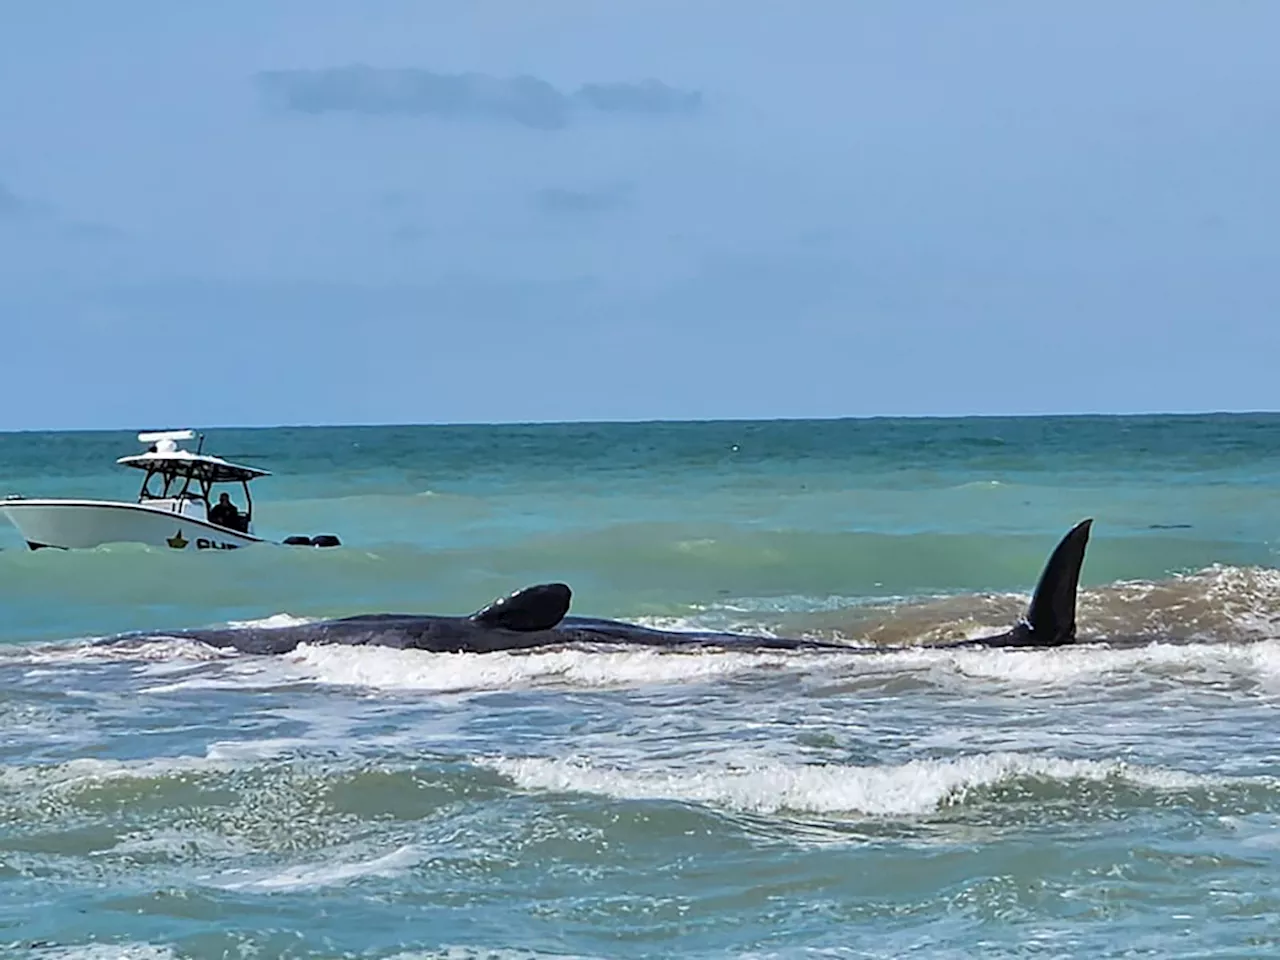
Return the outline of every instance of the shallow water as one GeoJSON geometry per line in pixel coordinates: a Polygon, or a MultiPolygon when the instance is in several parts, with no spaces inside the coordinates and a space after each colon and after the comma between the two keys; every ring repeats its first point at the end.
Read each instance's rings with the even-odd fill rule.
{"type": "MultiPolygon", "coordinates": [[[[1174,417],[212,431],[209,449],[274,471],[257,485],[257,529],[267,534],[338,532],[345,547],[178,554],[125,546],[75,553],[27,552],[10,529],[0,547],[0,948],[13,957],[451,957],[1262,956],[1276,952],[1280,782],[1274,731],[1280,721],[1280,575],[1272,569],[1280,502],[1280,417],[1174,417]],[[462,613],[522,584],[560,578],[575,586],[575,611],[669,626],[733,628],[903,645],[975,635],[1016,617],[1056,537],[1083,515],[1098,519],[1084,574],[1080,647],[1050,651],[904,650],[874,655],[571,649],[478,656],[314,647],[277,659],[229,655],[175,639],[94,648],[87,639],[120,631],[298,619],[379,610],[462,613]]],[[[132,497],[137,481],[111,461],[137,447],[131,434],[0,435],[0,493],[132,497]]]]}

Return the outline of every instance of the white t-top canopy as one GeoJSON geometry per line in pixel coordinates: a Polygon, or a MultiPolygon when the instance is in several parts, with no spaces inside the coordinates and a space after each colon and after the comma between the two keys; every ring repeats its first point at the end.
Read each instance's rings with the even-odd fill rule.
{"type": "Polygon", "coordinates": [[[216,456],[179,449],[176,441],[192,439],[195,435],[192,430],[143,433],[138,434],[139,441],[153,446],[145,453],[118,458],[117,463],[128,467],[185,477],[206,483],[246,482],[255,478],[271,475],[267,471],[247,466],[234,464],[216,456]]]}

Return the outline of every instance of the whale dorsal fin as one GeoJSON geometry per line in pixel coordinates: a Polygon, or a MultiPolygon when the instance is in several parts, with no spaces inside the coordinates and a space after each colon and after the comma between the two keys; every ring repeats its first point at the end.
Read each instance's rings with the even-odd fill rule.
{"type": "Polygon", "coordinates": [[[571,589],[564,583],[550,583],[530,586],[498,599],[470,616],[471,621],[489,626],[515,631],[525,632],[549,630],[555,627],[568,612],[571,601],[571,589]]]}
{"type": "Polygon", "coordinates": [[[1024,622],[1018,626],[1028,634],[1024,639],[1030,646],[1057,646],[1070,643],[1075,639],[1077,593],[1080,574],[1091,529],[1092,519],[1086,519],[1075,526],[1064,536],[1048,559],[1032,598],[1024,622]]]}

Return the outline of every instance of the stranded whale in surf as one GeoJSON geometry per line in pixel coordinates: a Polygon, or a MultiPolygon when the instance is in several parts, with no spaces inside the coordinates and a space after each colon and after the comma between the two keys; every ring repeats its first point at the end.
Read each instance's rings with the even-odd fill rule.
{"type": "MultiPolygon", "coordinates": [[[[436,652],[484,653],[578,644],[640,645],[667,648],[715,647],[863,652],[879,649],[826,641],[779,638],[730,633],[665,631],[613,620],[566,616],[571,603],[571,588],[559,582],[528,587],[498,600],[468,617],[401,614],[370,614],[283,627],[257,627],[195,630],[161,634],[135,634],[128,637],[179,637],[253,654],[285,654],[301,644],[371,645],[436,652]]],[[[1056,647],[1074,642],[1077,588],[1092,521],[1084,519],[1063,537],[1046,563],[1025,617],[1006,633],[944,645],[950,647],[1056,647]]]]}

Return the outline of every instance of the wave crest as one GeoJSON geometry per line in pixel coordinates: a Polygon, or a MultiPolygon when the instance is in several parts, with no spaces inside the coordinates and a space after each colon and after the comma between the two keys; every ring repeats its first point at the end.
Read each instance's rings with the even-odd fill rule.
{"type": "Polygon", "coordinates": [[[996,787],[1039,782],[1062,790],[1077,782],[1114,782],[1132,790],[1161,792],[1203,790],[1226,782],[1180,771],[1134,765],[1118,760],[1083,760],[998,752],[938,760],[915,760],[896,765],[858,767],[829,765],[800,766],[771,764],[749,767],[670,771],[666,773],[639,773],[573,761],[533,758],[480,760],[524,790],[598,794],[621,800],[665,800],[690,802],[754,813],[850,814],[881,817],[925,815],[965,804],[973,794],[996,787]]]}

